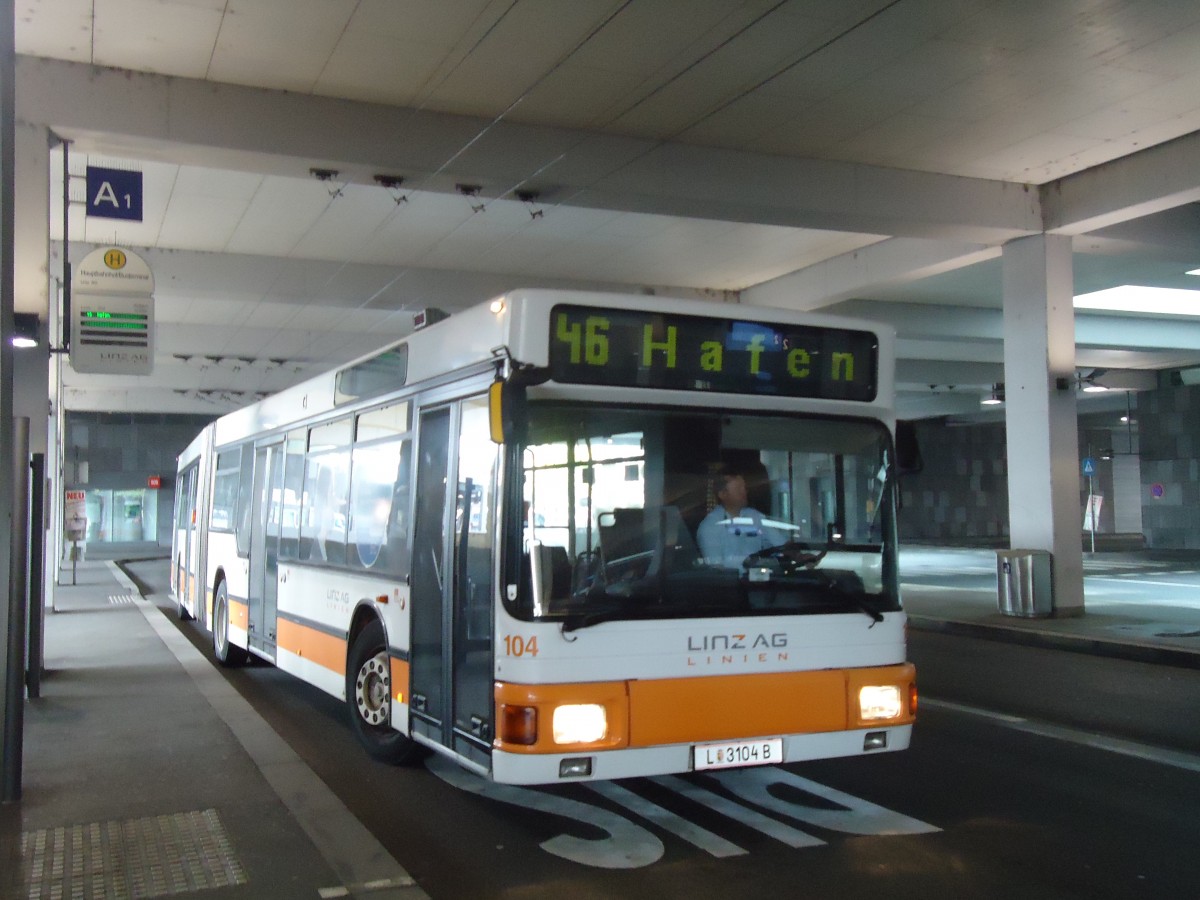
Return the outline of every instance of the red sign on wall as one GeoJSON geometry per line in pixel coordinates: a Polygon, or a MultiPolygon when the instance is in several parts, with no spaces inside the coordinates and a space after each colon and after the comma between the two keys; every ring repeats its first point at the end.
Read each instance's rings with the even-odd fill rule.
{"type": "Polygon", "coordinates": [[[161,487],[161,476],[148,476],[148,487],[152,489],[157,489],[161,487]]]}

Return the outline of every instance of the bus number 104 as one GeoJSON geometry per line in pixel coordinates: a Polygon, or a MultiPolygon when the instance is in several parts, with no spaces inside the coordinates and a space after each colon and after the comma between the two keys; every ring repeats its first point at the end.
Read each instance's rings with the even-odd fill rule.
{"type": "Polygon", "coordinates": [[[520,635],[504,635],[505,656],[516,657],[531,656],[536,657],[538,653],[537,636],[532,636],[527,638],[520,635]]]}

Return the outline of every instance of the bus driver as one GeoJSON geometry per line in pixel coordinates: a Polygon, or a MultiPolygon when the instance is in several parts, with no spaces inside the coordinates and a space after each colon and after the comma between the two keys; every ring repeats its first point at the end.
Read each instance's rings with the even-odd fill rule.
{"type": "Polygon", "coordinates": [[[744,476],[730,469],[724,467],[714,477],[714,490],[719,504],[701,521],[697,531],[697,539],[705,563],[739,569],[743,561],[749,554],[784,543],[788,539],[782,532],[764,526],[762,513],[748,505],[748,493],[744,476]]]}

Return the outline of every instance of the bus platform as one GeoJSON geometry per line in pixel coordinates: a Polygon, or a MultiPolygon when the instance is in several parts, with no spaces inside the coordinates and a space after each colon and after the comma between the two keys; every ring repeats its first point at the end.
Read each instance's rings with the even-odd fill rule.
{"type": "MultiPolygon", "coordinates": [[[[25,702],[21,800],[0,806],[0,898],[204,896],[213,900],[286,900],[346,897],[370,900],[411,900],[427,896],[379,843],[176,627],[168,610],[145,598],[114,561],[86,560],[55,589],[54,610],[45,611],[45,665],[38,697],[25,702]]],[[[913,628],[946,631],[1164,664],[1200,667],[1200,603],[1164,602],[1150,594],[1135,602],[1104,601],[1080,618],[1023,619],[999,614],[993,588],[920,577],[920,565],[901,562],[905,601],[913,628]]],[[[951,559],[961,572],[967,558],[951,559]]]]}
{"type": "Polygon", "coordinates": [[[154,602],[145,599],[114,562],[95,560],[66,565],[45,618],[43,672],[37,696],[24,703],[21,799],[0,806],[0,899],[202,897],[214,900],[281,900],[347,898],[410,900],[427,896],[317,776],[263,720],[154,602]]]}
{"type": "Polygon", "coordinates": [[[901,592],[911,629],[965,635],[1142,662],[1200,669],[1200,557],[1194,554],[1157,556],[1144,552],[1084,554],[1084,614],[1077,617],[1062,616],[1054,609],[1047,615],[1016,616],[1000,609],[995,550],[935,547],[907,547],[900,554],[901,592]]]}

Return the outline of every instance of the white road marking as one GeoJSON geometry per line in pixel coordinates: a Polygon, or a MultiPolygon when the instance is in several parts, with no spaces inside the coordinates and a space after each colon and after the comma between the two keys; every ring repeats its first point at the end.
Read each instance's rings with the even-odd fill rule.
{"type": "Polygon", "coordinates": [[[702,787],[675,776],[661,776],[650,780],[702,805],[718,812],[735,821],[795,848],[819,846],[827,843],[822,840],[741,805],[702,787]]]}
{"type": "Polygon", "coordinates": [[[435,755],[426,760],[426,767],[444,781],[467,792],[525,809],[533,809],[590,825],[606,833],[607,837],[600,840],[590,840],[560,834],[539,845],[551,854],[589,866],[611,869],[627,869],[644,867],[657,861],[664,854],[664,846],[656,836],[619,815],[590,805],[533,789],[493,783],[467,771],[448,759],[435,755]]]}
{"type": "Polygon", "coordinates": [[[937,827],[810,780],[780,768],[772,767],[758,767],[719,772],[714,775],[726,789],[752,803],[793,819],[823,828],[855,835],[890,835],[931,833],[941,831],[937,827]],[[837,809],[821,808],[780,798],[770,793],[770,788],[775,785],[792,787],[841,807],[837,809]]]}
{"type": "Polygon", "coordinates": [[[611,782],[589,782],[585,786],[612,802],[625,808],[715,857],[719,858],[746,855],[747,850],[659,806],[631,791],[611,782]]]}

